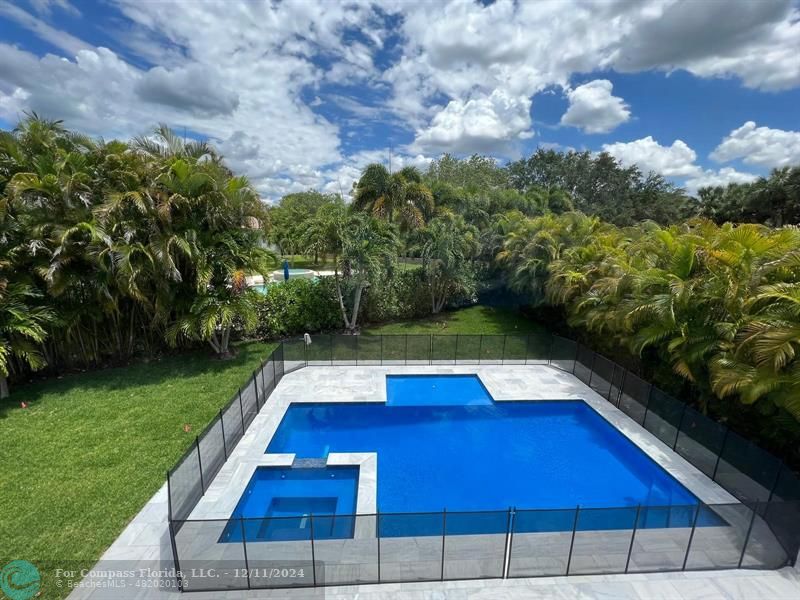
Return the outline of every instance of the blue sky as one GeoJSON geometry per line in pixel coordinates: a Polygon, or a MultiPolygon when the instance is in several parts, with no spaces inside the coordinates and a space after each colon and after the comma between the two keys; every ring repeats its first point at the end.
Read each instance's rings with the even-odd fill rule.
{"type": "Polygon", "coordinates": [[[246,173],[267,200],[307,188],[347,192],[366,163],[387,161],[391,147],[394,166],[412,164],[423,168],[442,153],[491,155],[502,162],[528,155],[539,147],[610,152],[625,163],[660,172],[691,192],[704,185],[750,180],[776,167],[800,163],[800,8],[795,1],[702,0],[490,2],[455,0],[438,3],[390,0],[351,3],[299,1],[141,2],[137,0],[0,0],[0,125],[8,129],[29,109],[96,136],[125,138],[147,133],[161,121],[188,135],[212,139],[235,170],[246,173]]]}

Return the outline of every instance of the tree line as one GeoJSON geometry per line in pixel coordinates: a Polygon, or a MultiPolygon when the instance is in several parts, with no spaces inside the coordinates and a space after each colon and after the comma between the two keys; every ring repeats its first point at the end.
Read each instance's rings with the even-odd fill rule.
{"type": "MultiPolygon", "coordinates": [[[[503,167],[483,156],[460,159],[445,155],[423,172],[409,167],[393,173],[382,165],[369,165],[353,189],[353,203],[348,207],[337,197],[311,192],[289,196],[270,210],[269,237],[281,245],[282,236],[297,235],[292,247],[310,249],[317,257],[344,252],[342,246],[332,242],[319,243],[332,211],[388,228],[393,235],[382,271],[364,267],[360,291],[391,277],[391,261],[400,255],[420,262],[421,283],[415,292],[429,294],[431,314],[443,309],[453,297],[472,293],[498,281],[554,324],[561,320],[570,333],[634,366],[663,387],[695,402],[702,411],[710,412],[800,461],[796,447],[800,436],[800,262],[800,230],[785,224],[797,221],[798,193],[796,183],[798,168],[778,170],[751,185],[703,189],[695,200],[656,175],[644,176],[634,168],[623,168],[609,156],[539,151],[531,157],[503,167]],[[729,196],[727,212],[723,221],[719,198],[729,196]],[[293,234],[282,225],[292,211],[293,234]],[[769,199],[769,210],[753,211],[769,199]]],[[[348,304],[355,310],[343,323],[352,327],[359,308],[355,299],[348,304]]],[[[333,264],[360,270],[363,263],[350,259],[333,264]]],[[[364,262],[372,244],[355,243],[364,262]]],[[[358,228],[340,224],[341,240],[358,228]]]]}
{"type": "Polygon", "coordinates": [[[692,396],[701,408],[795,446],[800,437],[800,361],[800,272],[797,167],[779,170],[751,184],[701,190],[695,200],[659,176],[621,165],[608,155],[544,150],[504,166],[480,155],[462,159],[444,155],[424,170],[369,165],[352,189],[352,200],[312,191],[288,195],[272,206],[262,201],[245,178],[233,174],[209,144],[180,137],[163,125],[149,136],[127,142],[95,140],[65,129],[61,123],[31,116],[0,136],[0,389],[6,395],[8,378],[23,378],[36,369],[88,368],[189,344],[207,343],[221,358],[230,354],[232,337],[250,334],[273,336],[333,326],[357,334],[364,318],[388,319],[437,313],[457,304],[474,302],[488,287],[509,291],[557,324],[558,319],[591,344],[631,360],[667,389],[692,396]],[[249,275],[267,276],[277,265],[276,254],[301,254],[334,275],[319,282],[290,285],[262,294],[247,286],[249,275]]]}
{"type": "Polygon", "coordinates": [[[8,395],[8,377],[23,377],[32,370],[89,367],[198,340],[207,341],[222,357],[230,352],[231,331],[236,327],[253,328],[257,315],[244,279],[249,272],[266,272],[274,263],[274,256],[263,247],[265,208],[246,178],[232,174],[212,147],[204,142],[182,139],[162,125],[152,135],[127,142],[96,140],[65,129],[61,122],[30,115],[13,130],[0,132],[0,396],[8,395]]]}

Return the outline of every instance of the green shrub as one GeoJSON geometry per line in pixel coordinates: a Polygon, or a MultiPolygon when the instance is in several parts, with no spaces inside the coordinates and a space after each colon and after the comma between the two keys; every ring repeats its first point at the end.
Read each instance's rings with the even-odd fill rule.
{"type": "MultiPolygon", "coordinates": [[[[389,321],[414,319],[429,316],[432,312],[430,292],[423,270],[419,269],[397,272],[391,277],[370,286],[365,294],[363,320],[374,323],[389,321]]],[[[457,307],[470,305],[476,302],[475,284],[467,284],[449,299],[446,307],[457,307]]]]}
{"type": "Polygon", "coordinates": [[[265,293],[258,306],[259,323],[256,331],[258,336],[266,339],[309,332],[315,332],[339,328],[342,326],[341,315],[338,305],[333,278],[326,277],[315,280],[302,279],[298,278],[268,286],[265,293]]]}

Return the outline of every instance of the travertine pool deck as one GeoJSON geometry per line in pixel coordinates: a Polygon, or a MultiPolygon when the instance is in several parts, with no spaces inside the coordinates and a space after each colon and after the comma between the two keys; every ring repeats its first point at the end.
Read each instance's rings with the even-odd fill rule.
{"type": "MultiPolygon", "coordinates": [[[[706,504],[737,503],[733,497],[638,424],[570,374],[544,365],[413,365],[399,366],[317,366],[304,368],[286,375],[253,422],[198,504],[189,519],[228,519],[256,467],[263,465],[289,465],[295,456],[265,454],[265,450],[291,402],[386,402],[386,374],[477,374],[495,400],[584,400],[614,426],[706,504]]],[[[518,579],[385,584],[312,589],[211,592],[194,592],[190,597],[235,599],[252,598],[468,598],[593,597],[626,598],[800,598],[800,578],[796,569],[785,568],[778,571],[743,570],[619,575],[580,575],[565,577],[525,577],[518,579]]],[[[97,568],[135,568],[167,569],[173,566],[167,522],[166,486],[154,496],[103,556],[97,568]]],[[[329,455],[328,464],[356,464],[360,466],[357,513],[374,513],[377,487],[377,456],[373,453],[342,453],[329,455]]],[[[103,583],[100,577],[88,577],[71,598],[154,598],[176,593],[168,577],[156,577],[162,584],[144,588],[130,583],[124,588],[89,587],[103,583]]],[[[461,548],[450,549],[447,578],[484,572],[497,566],[474,554],[466,535],[461,548]]],[[[345,551],[354,557],[346,572],[331,570],[325,581],[335,583],[337,576],[350,577],[361,568],[369,578],[371,547],[364,547],[364,562],[358,558],[357,543],[368,544],[375,522],[368,519],[357,525],[356,538],[345,551]]],[[[615,554],[606,538],[603,548],[592,543],[591,535],[584,536],[581,561],[587,573],[615,554]]],[[[561,544],[558,533],[546,540],[534,533],[516,537],[514,543],[522,545],[561,544]]],[[[725,564],[729,557],[714,557],[712,539],[710,548],[697,547],[704,559],[699,564],[725,564]]],[[[541,565],[519,563],[510,569],[520,575],[539,574],[541,565]]],[[[636,543],[656,543],[668,555],[671,543],[667,538],[648,541],[646,536],[636,543]]],[[[677,528],[668,535],[676,538],[674,551],[680,554],[682,530],[677,528]]],[[[195,557],[212,561],[220,558],[212,551],[195,557]]],[[[290,541],[282,550],[287,557],[295,554],[290,541]]],[[[341,557],[341,550],[331,543],[331,557],[341,557]]],[[[210,542],[204,546],[235,546],[210,542]]],[[[188,528],[182,535],[191,536],[188,528]]]]}

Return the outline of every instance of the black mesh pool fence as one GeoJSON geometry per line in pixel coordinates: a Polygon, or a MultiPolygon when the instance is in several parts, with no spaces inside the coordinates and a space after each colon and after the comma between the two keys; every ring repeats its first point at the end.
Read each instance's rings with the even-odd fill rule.
{"type": "Polygon", "coordinates": [[[735,568],[776,568],[795,563],[800,549],[800,477],[776,457],[692,407],[657,388],[629,370],[575,341],[551,334],[467,335],[399,335],[314,335],[309,346],[301,338],[283,341],[237,391],[167,473],[170,533],[174,556],[184,591],[337,585],[369,583],[735,568]],[[194,520],[188,518],[286,373],[302,368],[318,366],[435,365],[547,365],[575,376],[595,393],[611,403],[740,501],[726,504],[656,507],[597,507],[467,512],[310,515],[306,518],[194,520]],[[212,581],[196,575],[219,567],[227,574],[212,581]]]}

